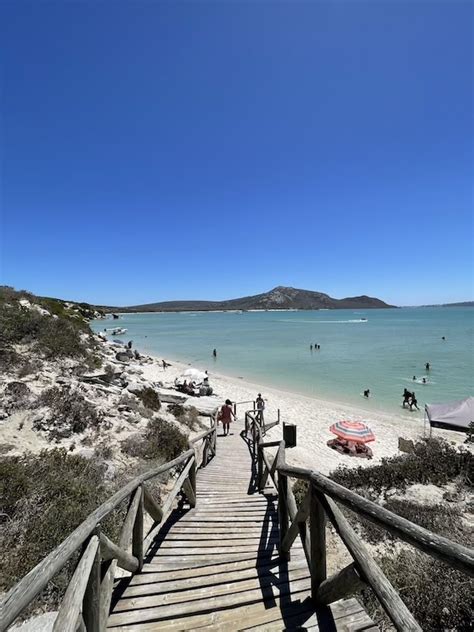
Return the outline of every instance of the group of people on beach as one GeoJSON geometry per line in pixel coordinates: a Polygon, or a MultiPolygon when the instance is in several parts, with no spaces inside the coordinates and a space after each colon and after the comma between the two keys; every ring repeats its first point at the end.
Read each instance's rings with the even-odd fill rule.
{"type": "MultiPolygon", "coordinates": [[[[314,344],[314,350],[320,350],[321,348],[319,344],[315,343],[314,344]]],[[[313,351],[313,344],[310,344],[310,350],[313,351]]]]}

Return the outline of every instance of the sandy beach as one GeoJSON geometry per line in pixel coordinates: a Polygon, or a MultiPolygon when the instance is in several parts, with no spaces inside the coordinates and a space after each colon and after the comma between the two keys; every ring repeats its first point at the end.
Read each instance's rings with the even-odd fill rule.
{"type": "MultiPolygon", "coordinates": [[[[340,403],[321,400],[273,388],[244,380],[223,375],[208,369],[210,385],[215,389],[213,397],[218,405],[227,397],[234,402],[253,401],[260,392],[266,401],[265,419],[268,423],[276,420],[279,408],[281,421],[297,424],[297,447],[287,451],[287,460],[290,464],[312,468],[326,474],[340,465],[351,467],[368,465],[378,463],[385,457],[400,454],[398,447],[398,437],[415,440],[423,435],[424,429],[423,410],[410,412],[401,410],[399,415],[370,411],[340,403]],[[328,440],[334,437],[329,430],[330,425],[341,419],[363,421],[369,425],[376,437],[376,441],[370,444],[374,455],[371,460],[351,457],[340,454],[326,445],[328,440]]],[[[165,358],[172,365],[165,370],[157,362],[143,366],[143,376],[151,381],[161,381],[166,386],[172,386],[175,378],[192,365],[165,358]]],[[[434,434],[460,445],[464,439],[464,434],[435,429],[434,434]]],[[[251,404],[237,405],[238,420],[236,425],[240,428],[243,423],[245,411],[251,408],[251,404]]],[[[268,432],[269,440],[281,438],[281,427],[277,426],[268,432]]],[[[430,433],[428,424],[425,432],[430,433]]]]}

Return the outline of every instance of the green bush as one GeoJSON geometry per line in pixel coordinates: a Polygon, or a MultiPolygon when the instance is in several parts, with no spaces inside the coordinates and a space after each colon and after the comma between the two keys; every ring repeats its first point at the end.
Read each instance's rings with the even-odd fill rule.
{"type": "MultiPolygon", "coordinates": [[[[50,406],[52,414],[52,420],[48,423],[49,429],[49,437],[52,439],[58,439],[71,436],[71,434],[84,432],[87,428],[97,428],[104,420],[103,414],[96,409],[94,405],[89,402],[78,392],[72,391],[70,387],[66,386],[62,388],[56,387],[52,387],[43,392],[38,399],[38,405],[50,406]]],[[[36,424],[40,429],[43,422],[41,421],[36,424]]]]}
{"type": "MultiPolygon", "coordinates": [[[[393,556],[384,556],[375,559],[389,580],[400,594],[408,608],[425,632],[453,631],[466,632],[472,629],[472,596],[474,592],[474,581],[464,574],[449,567],[441,562],[413,549],[405,549],[393,556]]],[[[388,619],[371,590],[363,590],[362,598],[369,613],[382,629],[386,629],[388,619]]]]}
{"type": "Polygon", "coordinates": [[[170,404],[167,408],[169,412],[173,414],[180,423],[186,426],[193,431],[200,427],[205,428],[204,424],[199,420],[199,412],[195,407],[191,407],[186,409],[180,404],[170,404]]]}
{"type": "Polygon", "coordinates": [[[137,457],[148,460],[157,460],[161,462],[167,462],[177,457],[188,449],[188,443],[187,438],[175,425],[159,418],[148,421],[149,422],[143,436],[133,435],[125,440],[121,444],[121,450],[130,456],[137,457]]]}
{"type": "Polygon", "coordinates": [[[161,404],[158,393],[151,387],[147,387],[136,393],[136,394],[145,407],[151,410],[155,411],[159,411],[161,407],[161,404]]]}
{"type": "Polygon", "coordinates": [[[452,480],[463,473],[463,459],[469,460],[468,455],[462,458],[458,450],[441,439],[427,439],[416,442],[414,446],[414,453],[391,457],[383,458],[381,464],[368,467],[360,467],[354,468],[340,467],[330,474],[330,478],[336,482],[350,489],[357,489],[364,488],[378,494],[387,489],[393,488],[403,490],[409,485],[414,483],[443,485],[452,480]]]}
{"type": "Polygon", "coordinates": [[[93,353],[95,345],[90,328],[84,320],[66,308],[62,302],[51,299],[40,299],[23,292],[16,292],[9,288],[1,287],[0,292],[0,348],[4,350],[11,349],[12,345],[19,344],[32,344],[33,348],[46,358],[59,358],[63,357],[86,358],[93,353]],[[46,309],[56,317],[43,314],[33,308],[24,307],[18,302],[23,298],[27,298],[31,303],[46,309]],[[88,334],[89,338],[83,341],[82,334],[88,334]]]}
{"type": "MultiPolygon", "coordinates": [[[[65,449],[53,449],[36,455],[26,454],[20,457],[4,457],[0,459],[0,509],[3,520],[0,526],[2,545],[2,563],[0,567],[0,590],[8,590],[66,538],[88,515],[114,492],[104,481],[102,466],[91,460],[75,455],[68,454],[65,449]]],[[[43,600],[52,606],[57,604],[71,575],[74,559],[55,578],[43,595],[43,600]]],[[[118,525],[112,516],[101,525],[111,537],[117,537],[118,525]]]]}

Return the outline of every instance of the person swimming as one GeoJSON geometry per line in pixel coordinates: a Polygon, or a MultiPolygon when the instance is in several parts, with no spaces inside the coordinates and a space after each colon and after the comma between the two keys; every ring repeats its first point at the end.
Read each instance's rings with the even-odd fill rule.
{"type": "Polygon", "coordinates": [[[412,379],[413,381],[417,381],[415,380],[417,379],[415,375],[414,375],[412,379]]]}
{"type": "Polygon", "coordinates": [[[370,394],[370,389],[365,389],[363,393],[364,397],[369,398],[370,394]]]}
{"type": "Polygon", "coordinates": [[[422,380],[423,384],[426,384],[427,382],[426,378],[424,376],[422,380]]]}

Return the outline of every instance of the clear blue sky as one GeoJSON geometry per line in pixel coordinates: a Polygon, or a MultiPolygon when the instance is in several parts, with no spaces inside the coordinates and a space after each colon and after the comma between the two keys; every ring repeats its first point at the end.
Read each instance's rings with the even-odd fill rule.
{"type": "Polygon", "coordinates": [[[119,305],[183,298],[223,299],[265,291],[279,284],[323,291],[337,298],[366,293],[396,304],[415,304],[473,299],[473,3],[453,0],[439,1],[208,2],[3,0],[0,7],[2,72],[1,282],[41,294],[119,305]]]}

